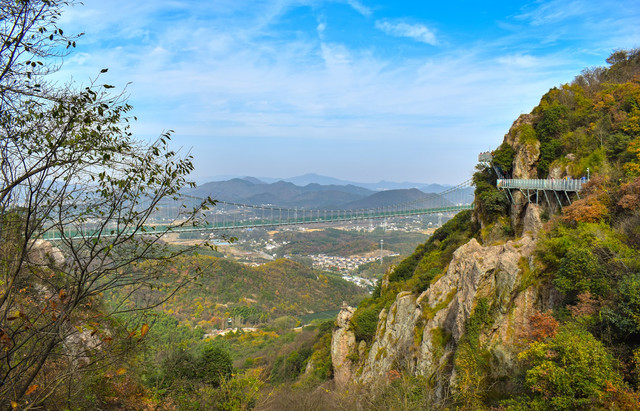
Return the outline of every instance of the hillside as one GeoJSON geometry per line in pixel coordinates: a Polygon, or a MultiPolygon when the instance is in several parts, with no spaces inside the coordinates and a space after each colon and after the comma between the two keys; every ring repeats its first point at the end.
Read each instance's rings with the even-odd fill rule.
{"type": "MultiPolygon", "coordinates": [[[[190,276],[196,275],[196,280],[188,284],[161,307],[163,311],[172,315],[182,323],[186,323],[210,330],[224,327],[223,319],[230,317],[236,319],[236,325],[264,323],[282,316],[297,316],[324,311],[338,309],[344,301],[354,303],[363,297],[365,291],[359,287],[338,277],[317,271],[287,259],[281,259],[256,267],[247,266],[228,259],[205,256],[186,256],[174,260],[168,268],[169,272],[190,276]]],[[[162,294],[164,289],[160,288],[156,293],[162,294]]],[[[146,270],[147,266],[142,266],[137,269],[146,270]]],[[[147,298],[138,294],[137,299],[147,298]]]]}
{"type": "Polygon", "coordinates": [[[414,189],[401,189],[382,191],[371,195],[365,198],[348,203],[343,206],[343,208],[348,209],[373,208],[389,206],[390,205],[419,201],[427,207],[430,205],[441,205],[442,199],[436,194],[427,194],[417,189],[413,188],[414,189]]]}
{"type": "Polygon", "coordinates": [[[523,193],[515,193],[513,203],[497,188],[495,168],[479,166],[474,178],[477,198],[473,212],[460,212],[384,278],[371,298],[363,301],[357,308],[343,308],[333,333],[332,358],[337,390],[350,389],[352,405],[370,409],[525,409],[638,409],[640,405],[640,303],[640,50],[613,52],[606,68],[587,69],[571,83],[550,90],[532,112],[517,119],[494,154],[494,165],[511,178],[578,178],[590,172],[591,180],[571,205],[555,202],[529,203],[523,193]]]}
{"type": "Polygon", "coordinates": [[[308,173],[303,175],[287,178],[261,178],[261,180],[267,182],[286,181],[300,186],[304,186],[312,184],[316,184],[325,186],[330,185],[336,185],[341,186],[350,185],[359,187],[374,191],[380,191],[398,189],[406,189],[417,188],[426,193],[437,193],[445,190],[450,186],[432,183],[426,185],[422,183],[410,182],[379,181],[374,183],[367,183],[344,180],[320,175],[313,173],[308,173]]]}

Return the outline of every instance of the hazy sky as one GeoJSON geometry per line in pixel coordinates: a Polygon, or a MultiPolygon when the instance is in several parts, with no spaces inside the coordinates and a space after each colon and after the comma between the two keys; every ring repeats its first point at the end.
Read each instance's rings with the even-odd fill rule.
{"type": "Polygon", "coordinates": [[[133,129],[140,138],[153,139],[165,130],[174,129],[174,145],[195,156],[196,171],[193,176],[201,182],[211,176],[227,174],[278,177],[290,177],[310,172],[369,183],[378,180],[451,183],[462,182],[472,174],[478,152],[497,147],[519,114],[529,112],[549,88],[571,81],[585,67],[601,65],[614,49],[640,47],[640,3],[636,0],[497,1],[307,0],[246,1],[240,0],[183,1],[179,0],[83,0],[83,4],[65,11],[61,24],[66,33],[84,32],[75,52],[65,60],[60,77],[85,84],[103,68],[110,68],[99,80],[128,90],[138,120],[133,129]]]}

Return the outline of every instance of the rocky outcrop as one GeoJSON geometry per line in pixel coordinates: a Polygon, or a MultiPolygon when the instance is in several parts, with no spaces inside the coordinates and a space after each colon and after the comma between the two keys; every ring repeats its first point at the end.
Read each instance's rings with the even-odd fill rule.
{"type": "Polygon", "coordinates": [[[533,129],[533,116],[530,114],[522,114],[513,124],[508,133],[504,139],[514,150],[515,154],[512,166],[512,178],[519,179],[533,179],[537,178],[537,162],[540,156],[540,141],[535,138],[530,138],[529,134],[533,129]]]}
{"type": "Polygon", "coordinates": [[[65,258],[60,249],[52,245],[51,242],[43,240],[35,240],[30,246],[28,257],[28,264],[46,266],[60,266],[64,264],[65,258]]]}
{"type": "Polygon", "coordinates": [[[531,203],[527,205],[522,223],[523,229],[523,235],[532,237],[533,238],[537,238],[539,231],[542,229],[543,225],[540,215],[541,209],[539,205],[531,203]]]}
{"type": "MultiPolygon", "coordinates": [[[[556,304],[560,296],[547,284],[534,281],[535,268],[533,254],[539,232],[542,228],[541,207],[528,201],[523,194],[514,191],[511,209],[509,214],[517,239],[506,241],[499,225],[495,225],[496,236],[484,233],[485,246],[473,238],[455,251],[445,273],[432,281],[430,288],[418,295],[408,291],[399,293],[390,307],[381,311],[375,337],[368,347],[356,346],[355,338],[346,321],[354,312],[342,310],[332,346],[335,376],[339,386],[355,383],[370,387],[384,385],[399,372],[424,376],[429,383],[431,399],[435,405],[456,389],[456,354],[467,329],[467,324],[481,300],[491,319],[480,331],[479,344],[491,353],[491,368],[492,378],[508,377],[515,367],[520,339],[530,330],[530,317],[538,311],[545,311],[556,304]]],[[[534,115],[521,115],[503,140],[514,149],[511,178],[526,179],[537,179],[537,165],[540,155],[540,143],[533,128],[534,115]]],[[[389,287],[388,275],[384,276],[382,289],[389,287]]]]}
{"type": "Polygon", "coordinates": [[[562,179],[566,177],[571,178],[578,178],[581,176],[572,176],[570,169],[570,162],[575,162],[576,158],[575,154],[569,153],[562,159],[556,160],[550,165],[549,170],[548,177],[555,179],[562,179]]]}
{"type": "MultiPolygon", "coordinates": [[[[504,138],[504,142],[510,145],[513,149],[515,154],[513,160],[511,178],[518,179],[537,179],[537,163],[540,157],[540,142],[535,136],[535,132],[533,128],[534,115],[528,114],[522,114],[513,124],[504,138]]],[[[511,224],[518,234],[523,231],[522,224],[524,213],[528,200],[522,192],[515,190],[511,192],[512,198],[511,209],[509,214],[511,218],[511,224]]]]}
{"type": "Polygon", "coordinates": [[[332,362],[334,373],[334,381],[337,387],[345,387],[351,379],[353,371],[353,361],[349,358],[351,354],[356,352],[356,340],[354,331],[352,329],[350,321],[356,309],[344,304],[336,320],[336,327],[332,333],[331,352],[332,362]]]}
{"type": "MultiPolygon", "coordinates": [[[[543,311],[550,307],[555,297],[546,287],[530,285],[528,276],[533,263],[531,256],[536,243],[535,237],[541,226],[537,210],[532,208],[526,219],[526,234],[522,238],[497,245],[483,246],[474,238],[456,250],[445,274],[419,295],[409,292],[399,293],[390,308],[381,312],[377,332],[366,357],[361,359],[354,381],[372,386],[386,383],[389,375],[395,370],[423,376],[434,383],[433,395],[435,400],[443,395],[446,388],[456,384],[452,363],[457,346],[465,331],[465,326],[481,297],[490,301],[493,326],[481,334],[481,339],[496,355],[496,361],[500,361],[504,372],[508,373],[515,360],[514,344],[523,330],[527,329],[530,316],[537,311],[543,311]]],[[[348,355],[344,350],[356,348],[355,341],[349,337],[340,341],[335,340],[339,335],[334,332],[335,353],[340,353],[340,357],[334,357],[334,368],[342,383],[349,380],[343,370],[348,367],[353,374],[355,363],[346,368],[343,361],[348,355]]]]}

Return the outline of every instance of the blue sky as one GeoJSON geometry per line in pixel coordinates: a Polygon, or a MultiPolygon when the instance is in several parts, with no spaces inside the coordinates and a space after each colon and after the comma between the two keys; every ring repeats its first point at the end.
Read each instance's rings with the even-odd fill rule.
{"type": "Polygon", "coordinates": [[[77,5],[64,12],[61,23],[66,33],[84,33],[74,53],[67,57],[57,78],[87,84],[103,68],[110,68],[99,80],[126,89],[138,120],[133,127],[136,135],[148,141],[167,129],[175,130],[173,145],[194,156],[196,168],[193,177],[200,183],[215,175],[287,177],[311,173],[364,182],[384,180],[455,184],[471,176],[479,152],[498,146],[515,118],[530,111],[549,88],[571,81],[585,67],[604,65],[606,57],[615,49],[640,47],[640,5],[637,0],[497,1],[488,2],[355,0],[193,1],[171,0],[83,0],[84,5],[77,5]]]}

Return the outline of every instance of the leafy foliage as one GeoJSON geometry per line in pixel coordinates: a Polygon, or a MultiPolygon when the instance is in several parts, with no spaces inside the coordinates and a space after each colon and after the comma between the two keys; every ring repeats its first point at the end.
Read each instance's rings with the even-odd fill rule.
{"type": "Polygon", "coordinates": [[[508,143],[504,142],[493,153],[493,164],[499,167],[505,173],[509,173],[512,168],[512,164],[515,156],[515,152],[513,148],[508,143]]]}
{"type": "Polygon", "coordinates": [[[616,370],[615,361],[601,342],[588,332],[577,328],[564,328],[554,337],[545,341],[535,342],[518,356],[528,363],[530,368],[526,371],[525,385],[531,390],[536,405],[551,409],[574,409],[604,407],[604,399],[608,397],[613,387],[624,389],[621,376],[616,370]]]}
{"type": "Polygon", "coordinates": [[[569,295],[572,300],[580,293],[585,292],[589,292],[594,295],[605,295],[608,290],[608,282],[606,274],[602,266],[595,255],[591,251],[591,249],[586,247],[582,248],[577,247],[575,248],[570,248],[560,261],[559,267],[553,282],[556,288],[564,293],[569,295]]]}
{"type": "Polygon", "coordinates": [[[474,202],[476,215],[484,222],[487,223],[494,221],[500,216],[506,215],[509,205],[509,201],[505,194],[497,189],[496,182],[497,176],[491,167],[484,167],[478,166],[476,172],[473,176],[473,182],[475,186],[475,198],[474,202]]]}
{"type": "Polygon", "coordinates": [[[351,322],[357,341],[363,340],[369,342],[373,339],[377,328],[379,311],[372,307],[359,310],[355,312],[351,320],[351,322]]]}
{"type": "Polygon", "coordinates": [[[232,371],[232,362],[230,354],[225,349],[218,345],[209,343],[204,349],[200,357],[197,361],[196,373],[196,377],[206,383],[216,387],[220,385],[222,381],[230,378],[232,371]]]}
{"type": "Polygon", "coordinates": [[[455,355],[454,364],[457,375],[456,385],[457,389],[456,401],[468,409],[480,408],[486,398],[489,375],[488,376],[490,355],[488,351],[480,341],[480,335],[483,330],[491,326],[493,321],[488,300],[480,297],[472,314],[465,325],[465,331],[455,355]]]}

